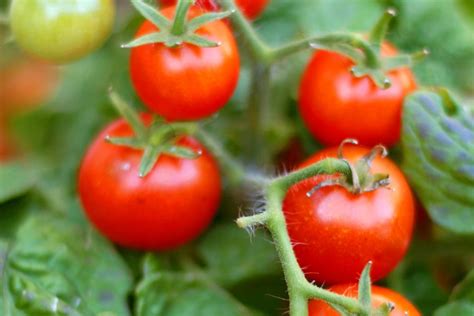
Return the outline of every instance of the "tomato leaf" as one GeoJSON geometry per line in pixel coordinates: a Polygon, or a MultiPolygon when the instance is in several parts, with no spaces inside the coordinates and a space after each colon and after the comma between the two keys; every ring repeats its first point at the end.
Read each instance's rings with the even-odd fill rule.
{"type": "Polygon", "coordinates": [[[252,315],[248,309],[233,299],[224,291],[219,288],[208,286],[204,280],[200,280],[197,275],[190,273],[179,273],[165,272],[151,274],[141,281],[136,290],[136,316],[179,316],[183,315],[206,316],[215,316],[226,315],[231,316],[248,315],[252,315]]]}
{"type": "Polygon", "coordinates": [[[0,165],[0,203],[3,203],[9,200],[20,196],[27,192],[33,186],[35,181],[34,177],[29,170],[22,165],[18,163],[9,163],[7,164],[0,165]]]}
{"type": "Polygon", "coordinates": [[[361,274],[361,276],[358,285],[358,299],[362,306],[367,309],[370,309],[371,303],[371,281],[370,274],[372,263],[373,262],[368,262],[366,266],[364,268],[361,274]]]}
{"type": "Polygon", "coordinates": [[[471,191],[474,186],[474,119],[459,106],[452,102],[446,95],[432,92],[418,92],[406,98],[403,115],[403,132],[402,136],[403,158],[402,166],[412,185],[432,219],[438,224],[449,230],[459,233],[474,233],[474,196],[471,191]]]}
{"type": "Polygon", "coordinates": [[[202,259],[208,271],[214,278],[227,285],[232,285],[243,280],[248,279],[271,275],[279,275],[281,270],[278,264],[278,258],[273,245],[268,237],[260,231],[256,232],[254,236],[249,236],[244,230],[240,229],[235,225],[218,225],[202,239],[197,248],[198,253],[202,259]]]}
{"type": "Polygon", "coordinates": [[[110,312],[116,315],[129,315],[128,309],[126,305],[126,295],[131,286],[131,278],[127,269],[121,259],[104,240],[97,235],[89,228],[83,228],[74,224],[63,218],[43,214],[30,216],[19,228],[16,239],[11,242],[10,249],[4,263],[3,284],[4,295],[0,299],[2,305],[7,307],[7,315],[94,315],[103,312],[110,312]]]}
{"type": "Polygon", "coordinates": [[[434,314],[436,316],[446,316],[450,315],[463,316],[472,315],[474,310],[474,270],[470,270],[472,271],[466,276],[464,280],[459,283],[454,289],[451,295],[450,299],[450,303],[443,306],[436,310],[434,314]]]}
{"type": "Polygon", "coordinates": [[[468,273],[468,274],[463,281],[458,284],[454,289],[451,295],[450,299],[451,301],[462,300],[467,300],[474,304],[474,269],[468,273]]]}

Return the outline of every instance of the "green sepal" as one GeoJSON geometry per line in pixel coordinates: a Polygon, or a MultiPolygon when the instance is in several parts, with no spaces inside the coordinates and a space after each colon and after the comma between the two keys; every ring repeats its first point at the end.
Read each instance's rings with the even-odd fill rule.
{"type": "Polygon", "coordinates": [[[188,32],[194,32],[198,29],[205,24],[218,20],[220,20],[230,16],[233,12],[231,11],[222,11],[224,12],[219,12],[207,13],[194,18],[190,21],[188,22],[186,30],[188,32]]]}
{"type": "Polygon", "coordinates": [[[388,8],[380,18],[378,22],[376,23],[369,36],[369,41],[375,48],[379,53],[380,49],[381,44],[385,38],[389,25],[390,21],[396,16],[396,11],[392,8],[388,8]]]}
{"type": "Polygon", "coordinates": [[[128,43],[122,45],[121,47],[124,48],[131,48],[149,44],[166,42],[169,36],[167,33],[163,32],[153,32],[155,33],[150,33],[137,38],[128,43]]]}
{"type": "Polygon", "coordinates": [[[327,304],[328,304],[342,316],[351,316],[354,314],[352,314],[342,307],[338,305],[331,303],[328,302],[327,304]]]}
{"type": "Polygon", "coordinates": [[[111,87],[109,90],[109,97],[112,103],[117,110],[132,128],[136,135],[140,140],[144,140],[146,138],[147,134],[146,128],[143,123],[137,112],[126,102],[116,93],[115,93],[111,87]]]}
{"type": "Polygon", "coordinates": [[[152,6],[146,3],[141,0],[131,0],[132,5],[148,20],[155,25],[158,29],[162,30],[167,29],[171,26],[171,21],[169,20],[164,16],[157,10],[152,6]]]}
{"type": "Polygon", "coordinates": [[[386,76],[383,70],[384,69],[372,69],[365,66],[361,64],[358,64],[351,69],[351,73],[356,77],[359,78],[365,76],[369,76],[373,81],[379,88],[386,89],[390,87],[391,83],[390,79],[386,76]]]}
{"type": "Polygon", "coordinates": [[[194,34],[190,34],[192,35],[187,35],[183,37],[183,41],[197,46],[204,47],[217,47],[221,45],[221,44],[222,43],[209,40],[201,36],[194,34]]]}
{"type": "Polygon", "coordinates": [[[115,145],[128,147],[136,149],[142,149],[145,145],[145,143],[140,141],[135,137],[116,137],[106,136],[105,139],[108,142],[115,145]]]}
{"type": "Polygon", "coordinates": [[[166,145],[168,146],[164,146],[162,151],[167,154],[170,155],[181,158],[190,159],[195,159],[199,157],[199,156],[203,153],[199,151],[197,152],[189,148],[183,146],[173,145],[166,145]]]}
{"type": "Polygon", "coordinates": [[[371,283],[370,272],[372,264],[372,263],[373,262],[369,261],[362,271],[358,284],[358,299],[361,304],[364,308],[367,311],[371,309],[371,283]]]}
{"type": "Polygon", "coordinates": [[[152,170],[155,164],[158,159],[161,152],[162,152],[160,147],[158,146],[152,146],[150,145],[145,148],[140,165],[139,172],[139,176],[143,178],[144,177],[152,170]]]}
{"type": "Polygon", "coordinates": [[[372,312],[371,316],[390,316],[391,312],[393,311],[394,307],[393,303],[387,302],[389,303],[383,303],[372,312]]]}

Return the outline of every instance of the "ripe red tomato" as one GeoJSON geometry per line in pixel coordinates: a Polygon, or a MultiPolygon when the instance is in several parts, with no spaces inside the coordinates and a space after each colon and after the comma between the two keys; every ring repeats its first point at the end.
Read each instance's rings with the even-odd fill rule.
{"type": "MultiPolygon", "coordinates": [[[[312,58],[304,73],[300,86],[299,99],[299,108],[304,122],[314,137],[325,145],[335,146],[341,143],[345,138],[356,138],[362,145],[373,146],[381,143],[388,146],[392,145],[398,141],[400,136],[402,104],[405,96],[417,87],[411,69],[397,69],[389,72],[388,76],[392,83],[391,87],[385,90],[380,88],[368,77],[356,78],[349,71],[355,64],[348,58],[335,52],[323,51],[317,51],[312,58]]],[[[386,42],[382,47],[382,56],[393,56],[397,54],[397,50],[386,42]]]]}
{"type": "MultiPolygon", "coordinates": [[[[372,286],[372,306],[376,307],[389,302],[394,304],[395,308],[390,314],[390,316],[421,316],[420,312],[413,305],[413,304],[400,294],[389,289],[376,286],[372,286]]],[[[309,305],[309,316],[337,316],[340,314],[328,304],[323,301],[317,300],[310,300],[309,305]]],[[[356,298],[358,294],[358,288],[357,284],[345,284],[333,286],[329,289],[330,291],[350,297],[356,298]]]]}
{"type": "MultiPolygon", "coordinates": [[[[294,246],[295,255],[307,278],[325,284],[333,284],[357,281],[364,267],[369,261],[373,262],[371,276],[373,281],[379,280],[388,274],[402,258],[408,247],[412,234],[414,218],[414,200],[408,184],[403,174],[395,164],[386,158],[377,157],[372,163],[372,172],[377,173],[390,174],[390,189],[382,188],[358,195],[353,194],[344,188],[337,186],[325,187],[318,190],[309,198],[305,193],[329,176],[320,176],[307,179],[292,186],[287,193],[283,203],[283,209],[287,222],[289,235],[294,246]]],[[[346,159],[353,163],[370,151],[365,147],[346,146],[344,152],[346,159]]],[[[328,157],[336,157],[337,148],[330,148],[318,152],[302,164],[302,168],[328,157]]]]}
{"type": "MultiPolygon", "coordinates": [[[[269,0],[236,0],[236,5],[240,8],[247,18],[254,19],[260,15],[268,4],[269,0]]],[[[218,11],[219,7],[215,0],[196,0],[196,6],[204,9],[210,11],[218,11]]],[[[164,5],[172,5],[176,4],[177,0],[161,0],[160,2],[164,5]]]]}
{"type": "Polygon", "coordinates": [[[202,155],[195,159],[183,159],[162,154],[151,172],[143,179],[137,175],[143,151],[110,144],[103,139],[107,136],[132,136],[133,132],[125,121],[119,120],[106,127],[88,149],[79,172],[78,186],[81,202],[89,219],[101,232],[113,241],[121,245],[138,249],[163,250],[179,246],[197,237],[210,223],[215,214],[219,204],[221,189],[220,175],[216,161],[212,157],[198,141],[190,137],[185,137],[177,141],[179,145],[202,151],[202,155]]]}
{"type": "MultiPolygon", "coordinates": [[[[239,75],[239,55],[235,40],[228,26],[223,21],[214,21],[203,26],[198,30],[197,34],[221,43],[220,47],[204,48],[185,43],[172,49],[162,44],[150,44],[132,48],[130,63],[131,76],[134,87],[144,103],[153,111],[170,120],[193,120],[206,117],[214,113],[226,104],[232,95],[236,87],[239,75]]],[[[158,30],[150,21],[145,21],[137,33],[138,37],[158,30]]],[[[161,11],[166,17],[172,17],[176,7],[168,7],[161,11]]],[[[199,10],[193,7],[189,12],[189,18],[195,17],[203,13],[199,10]]]]}

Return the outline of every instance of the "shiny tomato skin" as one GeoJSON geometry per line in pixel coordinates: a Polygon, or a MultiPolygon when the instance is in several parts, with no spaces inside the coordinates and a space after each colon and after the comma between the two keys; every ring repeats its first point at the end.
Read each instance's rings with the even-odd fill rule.
{"type": "MultiPolygon", "coordinates": [[[[317,191],[309,199],[305,194],[313,187],[329,176],[320,176],[307,179],[292,186],[286,194],[283,204],[283,209],[287,223],[289,235],[294,245],[295,255],[307,278],[322,284],[332,284],[356,282],[364,267],[369,261],[373,262],[371,273],[372,280],[376,281],[386,276],[404,256],[410,242],[414,223],[414,199],[405,177],[396,165],[388,159],[377,157],[372,164],[371,172],[389,174],[391,183],[389,189],[383,188],[356,196],[340,186],[325,187],[317,191]]],[[[354,163],[370,150],[362,147],[348,146],[344,148],[345,158],[354,163]]],[[[301,167],[310,165],[327,157],[336,157],[337,148],[328,148],[317,153],[304,162],[301,167]]]]}
{"type": "Polygon", "coordinates": [[[181,138],[178,144],[197,150],[202,150],[202,155],[194,160],[161,155],[151,172],[144,178],[138,177],[138,170],[143,151],[114,145],[103,140],[107,136],[129,136],[133,134],[128,124],[120,120],[111,124],[102,131],[89,148],[83,160],[79,173],[78,188],[81,201],[88,218],[104,235],[120,245],[137,249],[152,250],[166,250],[180,246],[197,237],[211,222],[218,208],[221,192],[220,174],[215,160],[198,141],[190,137],[181,138]]]}
{"type": "MultiPolygon", "coordinates": [[[[242,11],[246,17],[250,19],[254,19],[260,15],[264,10],[268,4],[269,0],[236,0],[236,4],[242,11]]],[[[215,0],[197,0],[195,4],[197,7],[202,8],[209,11],[215,11],[219,10],[219,7],[215,0]]],[[[177,0],[161,0],[160,2],[164,5],[175,5],[177,2],[177,0]]]]}
{"type": "Polygon", "coordinates": [[[64,63],[76,60],[83,57],[103,44],[112,31],[115,15],[115,0],[109,0],[19,0],[13,0],[11,6],[10,13],[11,29],[17,43],[27,52],[35,56],[58,63],[64,63]]]}
{"type": "MultiPolygon", "coordinates": [[[[349,71],[355,64],[348,58],[335,52],[323,51],[317,51],[313,56],[304,73],[300,84],[299,99],[299,109],[302,117],[307,127],[313,136],[322,143],[328,146],[336,146],[343,140],[347,138],[356,138],[362,145],[370,146],[381,144],[388,146],[395,144],[399,140],[401,125],[401,114],[404,97],[417,88],[414,77],[410,69],[404,68],[389,71],[388,76],[393,84],[387,89],[378,88],[372,80],[366,76],[359,78],[354,77],[349,71]]],[[[386,42],[382,47],[382,56],[394,56],[398,53],[395,48],[386,42]]]]}
{"type": "MultiPolygon", "coordinates": [[[[394,309],[390,314],[390,316],[421,316],[421,314],[412,303],[400,294],[389,289],[377,286],[372,286],[372,306],[377,307],[384,303],[390,303],[394,304],[394,309]]],[[[340,314],[326,303],[319,300],[310,300],[309,305],[309,311],[308,316],[337,316],[340,314]]],[[[357,284],[342,284],[333,286],[329,290],[335,293],[354,298],[357,298],[358,290],[357,284]]]]}
{"type": "MultiPolygon", "coordinates": [[[[171,121],[182,120],[196,120],[212,115],[225,105],[232,95],[238,82],[240,64],[238,51],[235,40],[228,26],[223,21],[214,21],[198,29],[197,34],[221,43],[220,47],[204,48],[185,43],[178,47],[170,48],[162,44],[150,44],[132,48],[130,59],[130,68],[132,81],[136,91],[148,108],[171,121]]],[[[156,27],[146,20],[141,26],[136,36],[140,36],[157,31],[156,27]]],[[[161,11],[166,17],[172,17],[176,7],[168,7],[161,11]]],[[[203,13],[199,9],[191,8],[189,15],[190,19],[203,13]]]]}

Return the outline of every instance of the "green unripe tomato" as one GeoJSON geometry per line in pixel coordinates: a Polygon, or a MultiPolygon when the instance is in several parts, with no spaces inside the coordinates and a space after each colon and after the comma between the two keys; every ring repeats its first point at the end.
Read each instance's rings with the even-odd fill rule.
{"type": "Polygon", "coordinates": [[[10,12],[11,29],[16,41],[22,49],[31,54],[50,61],[61,63],[69,62],[81,58],[100,46],[111,33],[115,15],[115,7],[114,0],[12,0],[10,12]]]}

